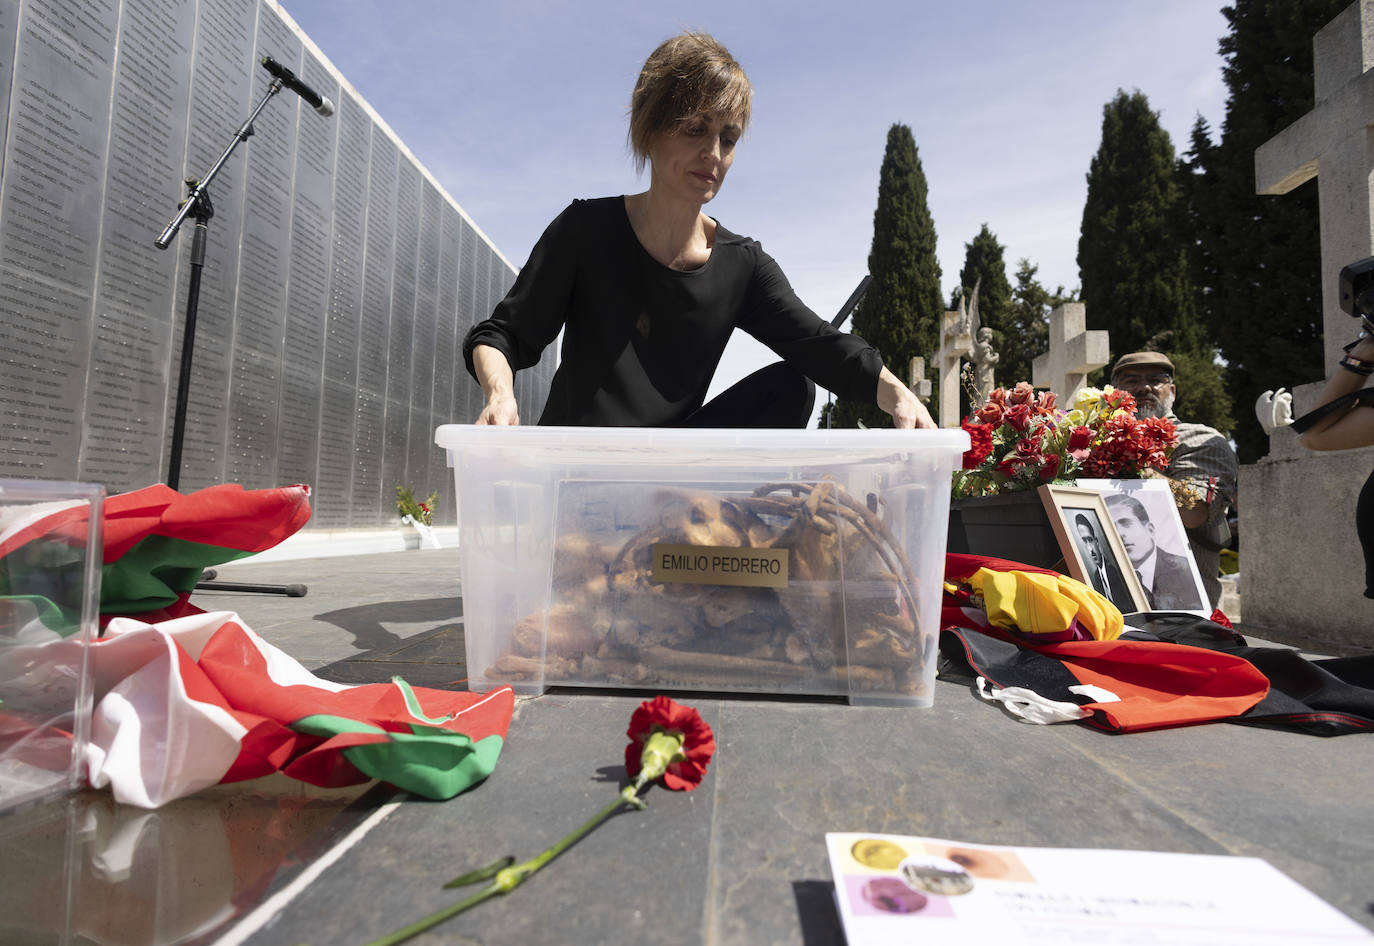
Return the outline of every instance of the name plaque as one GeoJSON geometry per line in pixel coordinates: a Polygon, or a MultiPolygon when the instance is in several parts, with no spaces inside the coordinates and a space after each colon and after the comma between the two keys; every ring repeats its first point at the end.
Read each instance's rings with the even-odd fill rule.
{"type": "Polygon", "coordinates": [[[789,549],[699,546],[662,543],[652,545],[652,578],[654,582],[777,588],[786,588],[788,584],[789,549]]]}

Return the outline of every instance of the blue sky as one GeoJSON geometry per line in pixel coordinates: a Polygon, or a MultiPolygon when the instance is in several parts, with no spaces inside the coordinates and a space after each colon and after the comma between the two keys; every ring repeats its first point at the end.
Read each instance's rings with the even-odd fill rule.
{"type": "MultiPolygon", "coordinates": [[[[572,198],[638,192],[648,181],[636,175],[625,142],[626,106],[637,71],[656,43],[685,27],[711,32],[741,61],[755,86],[754,117],[722,192],[706,209],[730,229],[756,238],[777,259],[804,301],[825,318],[833,316],[866,271],[881,160],[889,127],[897,121],[911,126],[928,184],[945,297],[957,283],[966,245],[986,222],[1004,247],[1009,279],[1023,256],[1037,264],[1046,287],[1079,285],[1076,256],[1087,169],[1099,143],[1102,109],[1119,89],[1143,91],[1180,152],[1199,113],[1218,136],[1226,99],[1217,44],[1227,29],[1219,4],[1200,0],[992,0],[816,3],[736,1],[676,4],[557,0],[277,0],[513,264],[521,266],[544,227],[572,198]]],[[[772,359],[771,353],[747,339],[730,346],[715,389],[772,359]]]]}

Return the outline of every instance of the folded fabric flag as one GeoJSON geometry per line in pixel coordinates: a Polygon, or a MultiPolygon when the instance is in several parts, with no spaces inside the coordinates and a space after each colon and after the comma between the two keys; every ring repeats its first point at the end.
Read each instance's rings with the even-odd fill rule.
{"type": "MultiPolygon", "coordinates": [[[[95,706],[83,771],[92,787],[109,787],[118,801],[151,809],[214,784],[258,777],[275,771],[320,786],[341,786],[379,778],[428,799],[450,798],[488,776],[498,759],[513,709],[513,693],[508,687],[481,694],[411,687],[397,678],[390,683],[349,686],[320,679],[248,628],[232,613],[214,611],[150,625],[130,618],[115,619],[90,651],[95,706]]],[[[26,687],[40,690],[45,676],[63,673],[74,664],[78,640],[56,638],[7,650],[5,667],[22,671],[26,687]]]]}
{"type": "MultiPolygon", "coordinates": [[[[951,553],[946,556],[947,607],[961,608],[968,603],[984,613],[986,624],[1031,635],[1038,641],[1073,640],[1113,640],[1120,636],[1124,628],[1123,614],[1111,601],[1084,583],[1050,570],[987,557],[951,553]]],[[[950,626],[962,626],[969,616],[958,610],[949,617],[950,626]]]]}
{"type": "MultiPolygon", "coordinates": [[[[941,633],[942,675],[984,679],[996,689],[985,691],[991,699],[1007,695],[1010,700],[1060,710],[1072,708],[1055,719],[1081,719],[1084,723],[1107,731],[1126,732],[1229,719],[1245,714],[1265,697],[1270,687],[1265,675],[1239,656],[1171,643],[1127,640],[1065,642],[1042,644],[999,638],[975,629],[945,628],[941,633]]],[[[1050,721],[1047,715],[1032,721],[1050,721]]]]}
{"type": "Polygon", "coordinates": [[[1295,730],[1309,734],[1327,736],[1374,731],[1374,655],[1311,659],[1288,647],[1252,647],[1230,627],[1192,615],[1173,613],[1148,613],[1132,619],[1141,626],[1127,633],[1133,639],[1161,640],[1219,651],[1246,659],[1270,680],[1270,690],[1263,700],[1231,722],[1295,730]]]}
{"type": "Polygon", "coordinates": [[[101,609],[103,620],[115,615],[137,615],[148,622],[202,612],[187,600],[205,568],[237,560],[273,547],[300,529],[310,519],[309,486],[299,485],[248,491],[237,484],[222,484],[183,495],[162,484],[108,498],[105,503],[101,609]]]}
{"type": "Polygon", "coordinates": [[[976,682],[980,696],[1002,702],[1011,711],[1034,723],[1076,720],[1110,731],[1123,732],[1226,719],[1246,713],[1266,696],[1270,687],[1263,673],[1240,657],[1180,644],[1119,639],[1125,625],[1119,611],[1094,590],[1050,570],[994,558],[950,553],[946,558],[946,594],[942,611],[940,644],[942,677],[963,676],[976,682]],[[986,597],[974,597],[980,588],[986,597]]]}
{"type": "MultiPolygon", "coordinates": [[[[203,570],[271,548],[300,529],[310,519],[309,486],[301,485],[248,491],[236,484],[222,484],[183,495],[162,484],[106,498],[104,505],[100,611],[103,623],[115,615],[136,615],[151,621],[202,612],[187,601],[203,570]]],[[[44,586],[71,580],[81,563],[79,551],[85,547],[88,524],[86,503],[61,503],[43,507],[28,507],[16,522],[0,522],[0,555],[13,587],[0,587],[0,598],[16,595],[40,595],[44,586]]]]}

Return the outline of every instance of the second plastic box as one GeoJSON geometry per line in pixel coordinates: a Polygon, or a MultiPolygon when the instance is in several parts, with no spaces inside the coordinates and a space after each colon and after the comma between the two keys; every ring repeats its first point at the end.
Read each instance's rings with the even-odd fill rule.
{"type": "Polygon", "coordinates": [[[100,580],[103,488],[93,484],[0,480],[0,811],[77,789],[90,721],[92,685],[88,664],[89,643],[97,628],[100,580]]]}

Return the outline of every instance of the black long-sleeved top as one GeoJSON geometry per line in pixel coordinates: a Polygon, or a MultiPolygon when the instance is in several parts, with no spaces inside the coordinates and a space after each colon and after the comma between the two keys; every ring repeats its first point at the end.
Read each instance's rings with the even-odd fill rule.
{"type": "Polygon", "coordinates": [[[635,236],[622,197],[574,201],[546,229],[512,287],[489,319],[474,326],[463,343],[465,363],[475,378],[471,352],[479,344],[501,350],[514,370],[531,367],[564,327],[561,357],[539,425],[672,426],[701,406],[729,337],[738,326],[818,384],[846,399],[874,402],[882,363],[878,352],[857,336],[840,333],[800,302],[776,262],[755,242],[718,226],[710,259],[695,271],[675,271],[654,260],[635,236]]]}

